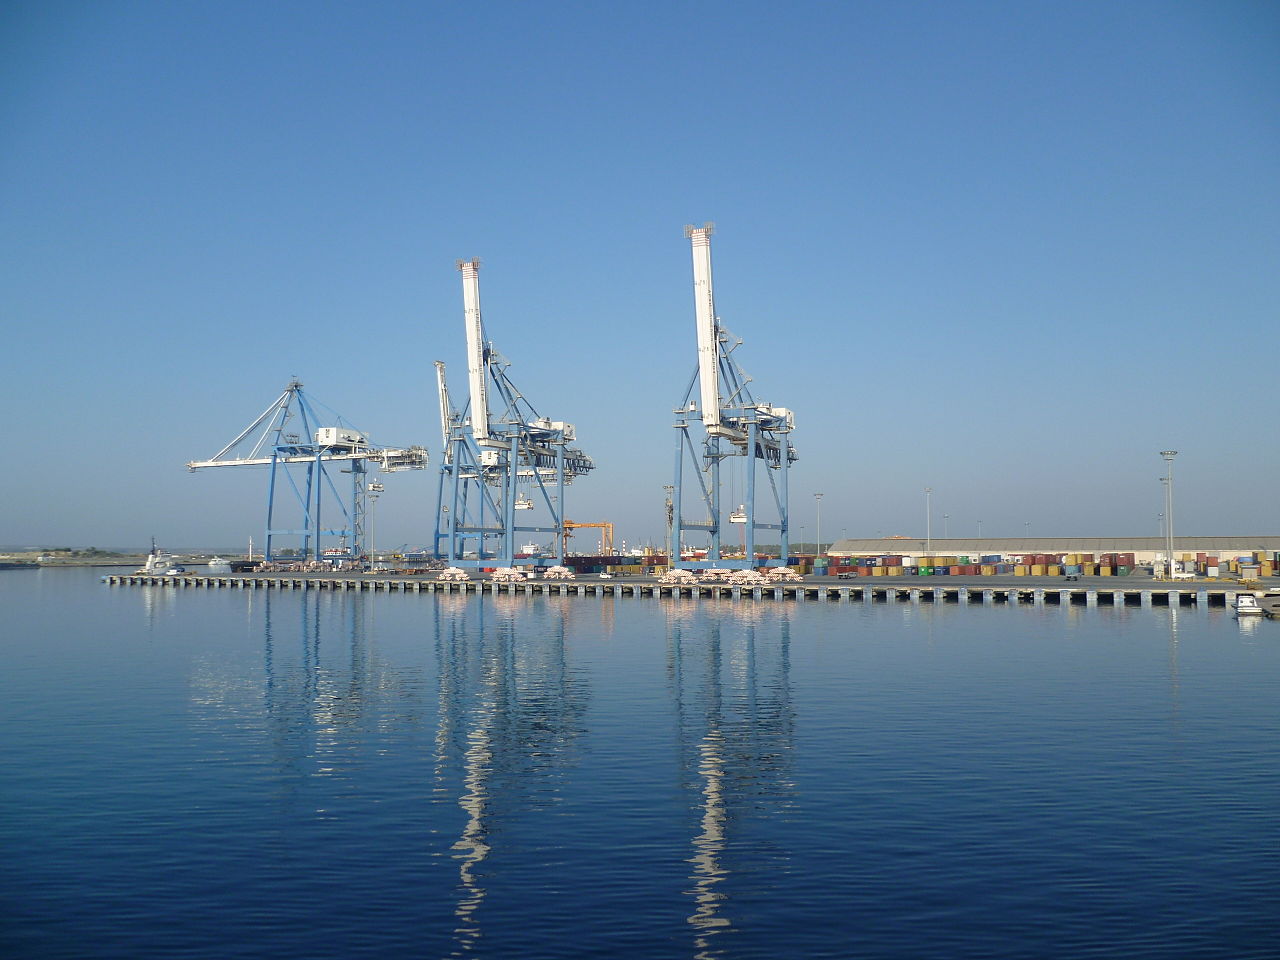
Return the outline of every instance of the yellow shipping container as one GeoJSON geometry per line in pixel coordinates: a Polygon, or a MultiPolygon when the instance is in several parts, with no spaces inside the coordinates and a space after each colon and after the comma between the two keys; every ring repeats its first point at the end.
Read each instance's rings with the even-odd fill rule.
{"type": "Polygon", "coordinates": [[[890,576],[902,576],[905,569],[901,566],[893,566],[888,568],[887,567],[890,576]]]}
{"type": "Polygon", "coordinates": [[[872,575],[875,576],[883,576],[888,568],[879,566],[871,567],[872,575]]]}
{"type": "Polygon", "coordinates": [[[1260,575],[1264,577],[1269,577],[1273,576],[1274,570],[1274,565],[1268,561],[1263,561],[1260,565],[1260,575]]]}
{"type": "Polygon", "coordinates": [[[1085,563],[1081,565],[1083,575],[1090,576],[1096,575],[1097,567],[1097,563],[1085,563]]]}
{"type": "Polygon", "coordinates": [[[1062,575],[1062,569],[1060,565],[1048,565],[1048,575],[1052,577],[1057,577],[1062,575]]]}
{"type": "Polygon", "coordinates": [[[1046,565],[1042,564],[1032,564],[1030,568],[1030,574],[1033,576],[1044,576],[1046,571],[1046,565]]]}
{"type": "Polygon", "coordinates": [[[982,565],[980,569],[981,576],[993,576],[995,573],[995,569],[994,565],[982,565]]]}
{"type": "Polygon", "coordinates": [[[1028,569],[1026,565],[1020,565],[1022,564],[1014,566],[1014,572],[1015,576],[1026,576],[1028,569]]]}
{"type": "Polygon", "coordinates": [[[1100,566],[1098,569],[1098,576],[1112,576],[1112,568],[1109,566],[1100,566]]]}

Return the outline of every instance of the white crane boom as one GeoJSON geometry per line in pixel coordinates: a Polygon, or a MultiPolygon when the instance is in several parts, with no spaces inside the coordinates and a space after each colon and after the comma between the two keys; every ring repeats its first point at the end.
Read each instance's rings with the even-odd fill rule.
{"type": "Polygon", "coordinates": [[[492,446],[496,444],[489,438],[489,410],[487,386],[488,365],[485,350],[484,333],[481,314],[478,276],[480,264],[478,257],[468,261],[460,260],[456,262],[462,274],[467,347],[471,426],[476,443],[481,446],[492,446]]]}
{"type": "Polygon", "coordinates": [[[685,233],[691,239],[696,323],[698,344],[698,362],[702,417],[705,429],[712,435],[720,434],[719,345],[712,281],[710,238],[715,226],[707,222],[703,227],[686,226],[685,233]]]}

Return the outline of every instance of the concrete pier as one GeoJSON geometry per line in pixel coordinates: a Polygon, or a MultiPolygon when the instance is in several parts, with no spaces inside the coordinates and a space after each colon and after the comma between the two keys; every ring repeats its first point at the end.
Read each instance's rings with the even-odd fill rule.
{"type": "Polygon", "coordinates": [[[796,584],[742,587],[719,584],[672,585],[650,580],[600,582],[535,580],[513,583],[496,583],[486,580],[448,582],[417,577],[368,578],[310,577],[259,575],[162,577],[140,574],[115,574],[101,578],[105,584],[123,586],[160,586],[179,589],[295,590],[420,593],[449,593],[650,598],[663,597],[726,600],[735,603],[769,601],[827,601],[877,603],[933,603],[1035,605],[1185,606],[1224,607],[1232,605],[1240,588],[1234,584],[1220,588],[1199,586],[1170,590],[1136,589],[1132,586],[1051,589],[1039,587],[969,585],[953,587],[893,585],[796,584]]]}

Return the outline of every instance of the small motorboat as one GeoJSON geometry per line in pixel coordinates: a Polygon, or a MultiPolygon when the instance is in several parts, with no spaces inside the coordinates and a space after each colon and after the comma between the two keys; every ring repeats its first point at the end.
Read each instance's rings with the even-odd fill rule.
{"type": "Polygon", "coordinates": [[[1242,617],[1261,616],[1266,612],[1263,607],[1259,604],[1257,597],[1250,593],[1242,593],[1236,597],[1234,606],[1236,617],[1242,617]]]}

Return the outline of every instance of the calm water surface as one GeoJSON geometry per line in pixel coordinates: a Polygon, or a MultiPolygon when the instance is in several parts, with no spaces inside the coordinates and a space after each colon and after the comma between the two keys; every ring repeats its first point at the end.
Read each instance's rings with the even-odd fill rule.
{"type": "Polygon", "coordinates": [[[0,851],[0,956],[17,958],[450,957],[1251,958],[1280,956],[1280,623],[1238,624],[1225,610],[1013,607],[270,593],[102,586],[98,571],[0,572],[0,851]]]}

